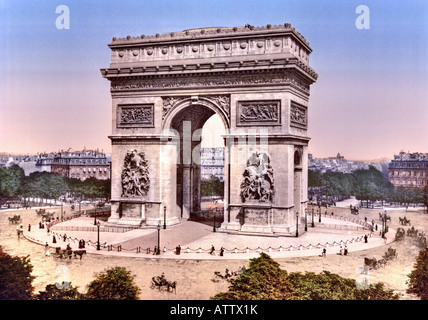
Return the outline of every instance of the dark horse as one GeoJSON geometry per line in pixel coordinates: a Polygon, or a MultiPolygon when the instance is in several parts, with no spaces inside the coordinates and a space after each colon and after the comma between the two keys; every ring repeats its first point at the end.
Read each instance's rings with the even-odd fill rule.
{"type": "Polygon", "coordinates": [[[80,261],[82,258],[83,254],[86,254],[86,250],[76,250],[72,253],[74,253],[74,258],[77,258],[77,255],[81,256],[80,257],[80,261]]]}

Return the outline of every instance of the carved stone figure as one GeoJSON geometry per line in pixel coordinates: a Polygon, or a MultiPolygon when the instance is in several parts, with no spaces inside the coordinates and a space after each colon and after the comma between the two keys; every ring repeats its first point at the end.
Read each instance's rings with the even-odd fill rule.
{"type": "Polygon", "coordinates": [[[122,180],[122,197],[133,197],[142,196],[146,195],[149,189],[150,185],[149,173],[148,168],[147,161],[145,158],[145,153],[143,152],[138,153],[136,149],[128,151],[125,157],[121,176],[122,180]]]}
{"type": "Polygon", "coordinates": [[[241,184],[241,198],[242,202],[253,200],[257,200],[260,202],[272,202],[274,191],[274,186],[273,169],[270,163],[269,157],[264,153],[255,152],[248,160],[246,169],[243,174],[244,180],[241,184]]]}

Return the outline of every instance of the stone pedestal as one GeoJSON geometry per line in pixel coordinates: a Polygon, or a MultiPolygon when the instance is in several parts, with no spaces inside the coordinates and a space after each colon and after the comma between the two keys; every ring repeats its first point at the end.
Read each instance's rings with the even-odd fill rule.
{"type": "Polygon", "coordinates": [[[245,232],[268,233],[272,233],[272,227],[271,223],[272,219],[272,207],[270,204],[252,203],[246,203],[242,205],[241,212],[243,216],[243,224],[240,231],[245,232]]]}

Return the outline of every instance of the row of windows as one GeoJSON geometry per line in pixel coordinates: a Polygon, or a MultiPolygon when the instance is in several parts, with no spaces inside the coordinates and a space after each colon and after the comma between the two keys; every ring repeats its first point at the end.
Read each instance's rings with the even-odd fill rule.
{"type": "Polygon", "coordinates": [[[109,162],[105,159],[56,159],[55,158],[54,163],[67,164],[106,164],[109,162]]]}
{"type": "Polygon", "coordinates": [[[428,175],[428,171],[407,171],[391,171],[393,170],[389,171],[390,176],[400,176],[404,177],[413,176],[427,177],[428,175]]]}
{"type": "Polygon", "coordinates": [[[393,185],[414,186],[428,186],[428,180],[406,180],[394,179],[396,180],[391,180],[391,183],[395,184],[393,185]]]}
{"type": "Polygon", "coordinates": [[[389,166],[392,167],[413,167],[424,168],[428,168],[428,162],[425,162],[425,161],[421,163],[419,162],[391,162],[389,166]]]}

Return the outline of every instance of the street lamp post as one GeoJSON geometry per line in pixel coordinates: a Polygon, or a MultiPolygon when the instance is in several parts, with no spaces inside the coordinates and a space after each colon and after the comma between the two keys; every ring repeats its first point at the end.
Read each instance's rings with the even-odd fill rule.
{"type": "Polygon", "coordinates": [[[94,225],[97,225],[97,220],[96,218],[97,214],[96,216],[97,212],[97,208],[95,203],[94,208],[94,225]]]}
{"type": "Polygon", "coordinates": [[[166,229],[166,206],[164,206],[164,222],[163,229],[166,229]]]}
{"type": "Polygon", "coordinates": [[[299,235],[298,228],[298,224],[299,214],[300,213],[296,212],[296,237],[300,236],[299,235]]]}
{"type": "Polygon", "coordinates": [[[314,224],[314,209],[312,206],[312,227],[316,226],[314,224]]]}
{"type": "Polygon", "coordinates": [[[217,201],[213,202],[215,203],[214,218],[213,231],[214,232],[216,232],[216,221],[217,205],[217,201]]]}
{"type": "Polygon", "coordinates": [[[100,250],[100,222],[98,221],[96,225],[97,225],[97,250],[100,250]]]}
{"type": "Polygon", "coordinates": [[[161,231],[160,220],[157,226],[158,236],[158,243],[156,255],[160,255],[160,229],[161,231]]]}
{"type": "Polygon", "coordinates": [[[308,208],[306,208],[305,211],[305,233],[307,230],[307,220],[308,208]]]}

